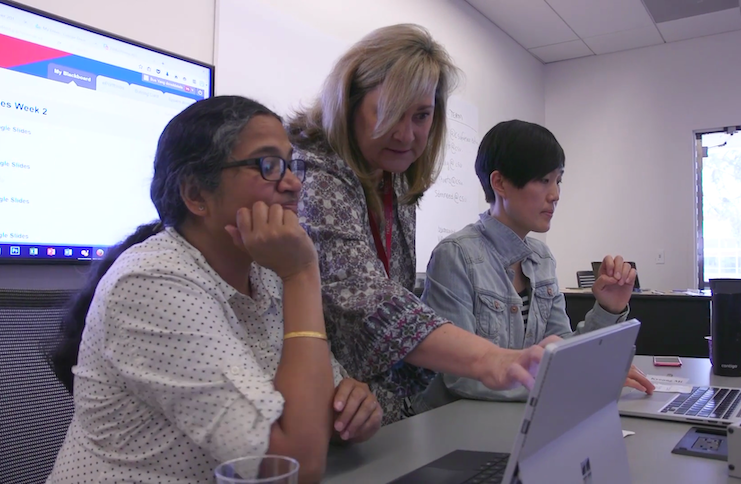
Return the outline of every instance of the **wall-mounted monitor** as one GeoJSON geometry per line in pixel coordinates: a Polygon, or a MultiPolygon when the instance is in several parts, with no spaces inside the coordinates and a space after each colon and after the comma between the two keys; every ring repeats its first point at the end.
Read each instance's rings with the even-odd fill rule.
{"type": "Polygon", "coordinates": [[[0,0],[0,262],[80,262],[102,258],[109,247],[126,237],[139,225],[158,218],[148,192],[158,137],[169,120],[190,104],[213,95],[214,70],[212,66],[153,48],[8,1],[0,0]]]}

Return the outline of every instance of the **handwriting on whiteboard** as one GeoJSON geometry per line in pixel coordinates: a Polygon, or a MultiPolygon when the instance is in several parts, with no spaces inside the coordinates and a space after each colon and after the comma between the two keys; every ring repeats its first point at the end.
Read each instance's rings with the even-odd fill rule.
{"type": "Polygon", "coordinates": [[[445,154],[440,171],[435,183],[421,200],[417,215],[417,272],[424,272],[431,253],[439,241],[463,228],[467,224],[475,222],[481,209],[479,202],[481,187],[475,172],[475,162],[478,146],[478,113],[476,107],[455,97],[450,99],[447,111],[448,130],[445,146],[445,154]]]}

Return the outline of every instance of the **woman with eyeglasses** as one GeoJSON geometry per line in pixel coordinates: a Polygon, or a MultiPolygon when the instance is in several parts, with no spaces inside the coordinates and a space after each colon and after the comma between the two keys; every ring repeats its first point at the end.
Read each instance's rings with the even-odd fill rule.
{"type": "Polygon", "coordinates": [[[533,384],[533,374],[544,350],[539,344],[519,351],[502,348],[454,325],[421,302],[412,292],[415,281],[415,212],[418,201],[432,184],[440,167],[445,140],[447,99],[456,82],[457,70],[444,48],[422,27],[405,24],[379,28],[355,44],[337,61],[315,103],[289,121],[290,140],[307,163],[307,177],[299,206],[300,220],[318,250],[326,322],[334,354],[351,376],[369,383],[384,409],[384,425],[413,413],[410,397],[425,389],[436,371],[474,379],[495,390],[533,384]]]}
{"type": "Polygon", "coordinates": [[[195,103],[171,120],[160,137],[155,156],[151,196],[161,220],[142,226],[94,268],[88,285],[80,292],[63,323],[64,337],[52,357],[56,373],[74,395],[75,413],[48,483],[116,482],[181,483],[212,482],[217,464],[238,457],[274,454],[293,457],[300,462],[300,482],[317,482],[321,477],[333,428],[341,424],[338,440],[363,441],[380,428],[381,408],[367,386],[347,377],[330,352],[326,337],[316,250],[295,215],[306,164],[295,156],[279,117],[265,107],[248,99],[233,96],[212,98],[195,103]]]}

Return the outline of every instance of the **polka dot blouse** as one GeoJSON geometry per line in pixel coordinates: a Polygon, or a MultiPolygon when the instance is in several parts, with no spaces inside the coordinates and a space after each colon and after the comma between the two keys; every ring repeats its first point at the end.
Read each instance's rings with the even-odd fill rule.
{"type": "MultiPolygon", "coordinates": [[[[283,329],[281,280],[273,272],[255,264],[250,269],[253,298],[237,292],[214,271],[198,251],[170,228],[125,251],[98,285],[87,319],[75,374],[75,415],[47,483],[105,483],[122,482],[167,483],[214,483],[213,470],[221,462],[241,456],[264,454],[268,447],[271,424],[280,417],[285,400],[272,384],[281,355],[283,329]]],[[[332,357],[335,385],[346,375],[332,357]]]]}

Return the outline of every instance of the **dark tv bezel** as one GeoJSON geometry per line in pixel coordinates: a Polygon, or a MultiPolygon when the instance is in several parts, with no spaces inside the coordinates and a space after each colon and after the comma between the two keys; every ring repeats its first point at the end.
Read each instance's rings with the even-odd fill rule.
{"type": "MultiPolygon", "coordinates": [[[[133,46],[142,48],[177,59],[210,69],[210,83],[208,91],[209,97],[213,97],[215,88],[215,66],[186,56],[181,55],[137,41],[100,29],[54,14],[10,0],[0,0],[0,5],[5,5],[77,28],[129,44],[133,46]]],[[[99,259],[84,260],[76,259],[34,259],[29,257],[21,258],[13,258],[2,256],[0,260],[0,265],[80,265],[87,266],[99,259]]],[[[35,245],[41,246],[48,245],[58,246],[64,244],[39,244],[17,243],[24,246],[35,245]]]]}

